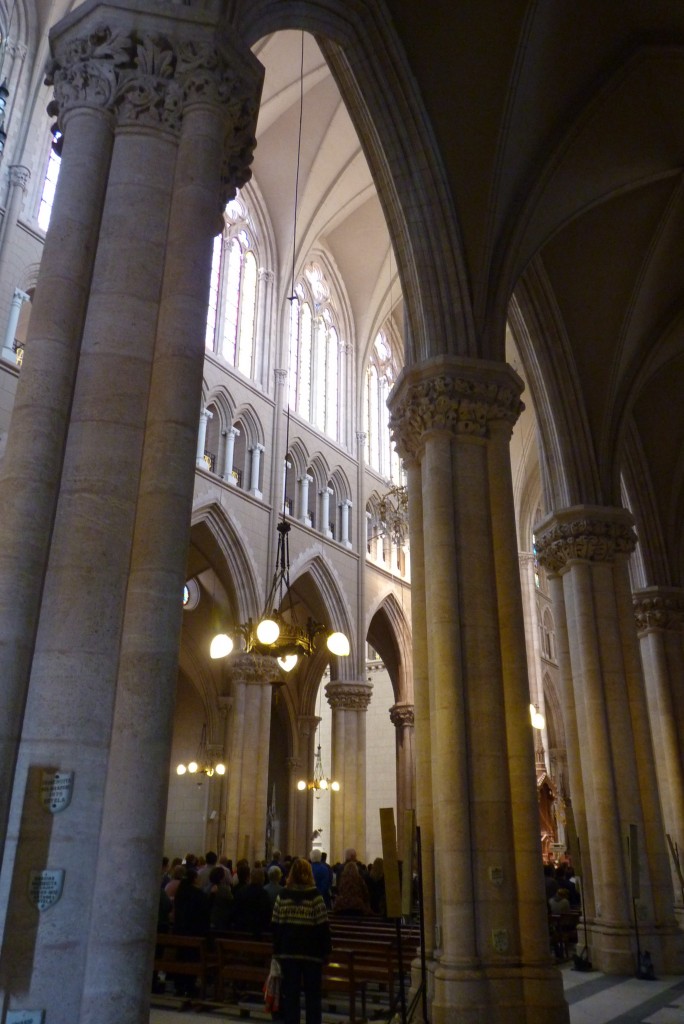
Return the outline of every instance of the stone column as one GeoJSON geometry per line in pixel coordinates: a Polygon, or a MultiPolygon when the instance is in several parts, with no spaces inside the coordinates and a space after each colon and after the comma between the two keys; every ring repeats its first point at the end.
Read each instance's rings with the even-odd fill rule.
{"type": "Polygon", "coordinates": [[[4,276],[9,260],[9,255],[14,249],[18,221],[24,197],[26,193],[31,174],[29,168],[22,165],[14,165],[9,168],[9,190],[6,210],[0,228],[0,279],[4,276]]]}
{"type": "Polygon", "coordinates": [[[230,667],[233,700],[236,714],[229,760],[229,798],[227,839],[237,857],[244,851],[250,861],[264,856],[267,808],[272,686],[283,681],[276,659],[251,653],[237,656],[230,667]]]}
{"type": "MultiPolygon", "coordinates": [[[[31,1002],[53,1010],[65,1020],[79,1020],[88,939],[87,928],[93,895],[124,609],[142,453],[176,151],[173,82],[155,77],[141,82],[138,63],[152,60],[149,37],[139,39],[139,49],[133,49],[129,38],[118,36],[111,49],[136,67],[121,83],[117,101],[118,120],[80,354],[32,666],[16,780],[20,790],[35,786],[31,765],[46,764],[74,771],[77,789],[69,813],[56,816],[49,829],[49,865],[45,863],[46,823],[31,815],[16,836],[19,864],[57,866],[66,871],[67,889],[50,919],[41,917],[36,927],[19,886],[9,908],[8,927],[32,937],[32,955],[22,954],[21,943],[4,944],[0,969],[18,994],[24,983],[31,1002]],[[141,87],[147,97],[151,89],[170,121],[161,121],[156,106],[139,105],[141,87]],[[30,979],[19,980],[28,963],[35,965],[30,979]],[[65,979],[56,993],[54,976],[65,979]]],[[[91,23],[91,33],[80,40],[83,47],[103,45],[91,23]]]]}
{"type": "Polygon", "coordinates": [[[284,450],[285,441],[283,433],[285,399],[284,395],[287,378],[287,370],[279,368],[274,370],[274,410],[271,447],[272,453],[270,479],[271,511],[268,543],[267,562],[269,566],[274,565],[276,556],[277,534],[276,527],[279,519],[284,513],[286,477],[287,468],[285,464],[287,454],[284,450]]]}
{"type": "Polygon", "coordinates": [[[431,746],[432,697],[428,679],[427,636],[422,495],[420,467],[416,459],[404,458],[407,477],[409,527],[412,555],[412,643],[413,653],[416,784],[416,822],[421,831],[422,869],[426,957],[432,958],[435,946],[442,945],[437,939],[437,911],[434,838],[434,820],[432,796],[432,769],[431,746]]]}
{"type": "Polygon", "coordinates": [[[543,681],[541,673],[540,624],[538,620],[536,598],[536,588],[534,580],[534,563],[535,557],[533,552],[519,552],[519,560],[524,619],[527,656],[530,679],[530,702],[537,704],[540,712],[544,713],[543,681]]]}
{"type": "Polygon", "coordinates": [[[351,549],[352,545],[349,538],[349,532],[350,514],[352,505],[351,501],[347,499],[340,503],[340,543],[346,548],[351,549]]]}
{"type": "Polygon", "coordinates": [[[547,919],[537,835],[534,753],[528,709],[529,702],[508,441],[519,412],[522,383],[509,366],[442,355],[402,373],[391,395],[391,426],[399,454],[409,461],[409,510],[412,546],[416,526],[419,543],[412,551],[414,624],[418,624],[418,648],[414,648],[417,743],[429,747],[418,751],[419,777],[426,760],[430,763],[431,792],[419,791],[419,816],[423,800],[431,807],[434,832],[436,905],[437,909],[432,1024],[448,1024],[455,1019],[471,1024],[498,1016],[505,990],[507,1020],[525,1024],[569,1021],[560,976],[549,961],[547,919]],[[429,730],[418,730],[419,723],[429,704],[429,730]]]}
{"type": "Polygon", "coordinates": [[[298,823],[306,813],[302,798],[303,794],[297,789],[297,783],[301,777],[302,765],[301,759],[296,757],[287,757],[285,763],[287,771],[288,786],[287,795],[287,823],[286,840],[282,849],[295,856],[302,856],[302,849],[298,834],[298,823]],[[302,806],[302,811],[300,814],[300,806],[302,806]]]}
{"type": "Polygon", "coordinates": [[[268,336],[269,327],[272,322],[271,313],[273,302],[273,293],[275,278],[274,272],[261,266],[258,270],[258,308],[256,321],[258,326],[258,336],[255,340],[255,378],[265,386],[267,382],[267,373],[268,367],[264,365],[264,360],[270,356],[270,342],[268,336]]]}
{"type": "Polygon", "coordinates": [[[365,794],[366,770],[365,715],[372,696],[372,684],[361,681],[331,681],[325,688],[326,696],[332,709],[332,776],[340,782],[340,793],[331,794],[331,819],[330,856],[332,861],[343,858],[344,848],[355,847],[360,860],[366,860],[365,794]]]}
{"type": "Polygon", "coordinates": [[[260,475],[260,469],[261,457],[265,450],[264,445],[258,443],[249,449],[251,456],[250,486],[249,491],[251,495],[261,499],[263,494],[259,487],[260,475]]]}
{"type": "Polygon", "coordinates": [[[330,497],[333,493],[331,488],[326,487],[318,491],[319,501],[319,531],[328,538],[332,538],[333,535],[329,527],[329,509],[330,497]]]}
{"type": "Polygon", "coordinates": [[[22,306],[25,301],[30,301],[29,296],[19,288],[15,288],[11,305],[2,351],[2,358],[13,363],[17,364],[17,356],[14,346],[16,331],[22,306]]]}
{"type": "MultiPolygon", "coordinates": [[[[684,592],[681,588],[649,587],[634,592],[633,601],[645,678],[648,707],[665,829],[680,856],[682,868],[684,872],[684,751],[683,747],[684,725],[684,712],[678,690],[678,681],[684,678],[684,592]]],[[[678,904],[684,903],[681,884],[673,864],[673,881],[678,904]]]]}
{"type": "MultiPolygon", "coordinates": [[[[229,50],[225,38],[219,53],[211,37],[200,54],[188,47],[182,25],[176,67],[184,99],[164,253],[164,263],[150,383],[145,436],[127,588],[105,798],[101,814],[94,907],[107,905],[110,928],[102,929],[98,911],[91,922],[80,1024],[109,1024],[142,1018],[147,1008],[154,928],[158,908],[154,884],[164,831],[182,613],[179,597],[185,578],[195,473],[193,464],[197,405],[201,398],[204,356],[202,341],[211,268],[212,238],[219,228],[225,196],[220,187],[227,161],[232,167],[227,191],[246,180],[252,148],[242,152],[241,132],[254,120],[262,72],[247,49],[229,50]],[[110,878],[126,872],[134,848],[141,860],[124,896],[112,898],[110,878]],[[230,88],[231,103],[225,104],[226,89],[230,88]]],[[[270,686],[266,689],[259,742],[267,773],[270,717],[270,686]]],[[[223,758],[225,736],[220,718],[209,723],[208,754],[223,758]]],[[[215,774],[205,789],[221,807],[228,782],[215,774]]],[[[265,795],[262,807],[257,796],[254,805],[265,819],[265,795]]],[[[217,839],[223,821],[217,822],[217,839]]]]}
{"type": "Polygon", "coordinates": [[[312,524],[308,509],[308,496],[309,486],[313,479],[311,476],[305,473],[303,476],[297,478],[298,488],[298,502],[299,506],[297,519],[305,525],[310,527],[312,524]]]}
{"type": "Polygon", "coordinates": [[[27,338],[27,354],[19,378],[6,450],[0,469],[0,678],[0,775],[5,781],[0,790],[0,858],[3,852],[16,757],[65,446],[76,373],[113,140],[113,118],[108,108],[113,98],[109,80],[112,58],[91,56],[74,60],[87,68],[84,89],[75,96],[67,85],[66,71],[53,77],[64,140],[61,174],[57,186],[50,227],[44,245],[27,338]],[[31,437],[31,459],[26,458],[26,440],[31,437]]]}
{"type": "Polygon", "coordinates": [[[395,727],[396,735],[397,793],[397,822],[401,823],[404,819],[404,811],[415,808],[415,767],[414,744],[414,705],[406,702],[401,702],[392,706],[389,711],[390,719],[395,727]]]}
{"type": "Polygon", "coordinates": [[[230,426],[226,432],[226,436],[224,458],[224,463],[222,477],[229,485],[235,485],[236,481],[232,474],[233,473],[234,453],[234,448],[236,437],[240,436],[240,432],[237,428],[230,426]]]}
{"type": "MultiPolygon", "coordinates": [[[[297,717],[298,731],[298,743],[300,771],[300,775],[296,782],[301,778],[308,780],[312,779],[316,746],[316,731],[321,719],[315,715],[301,715],[297,717]]],[[[309,840],[313,830],[313,793],[309,789],[302,791],[297,791],[298,798],[296,802],[296,829],[295,834],[296,848],[300,855],[308,856],[310,844],[309,840]]]]}
{"type": "Polygon", "coordinates": [[[213,414],[204,407],[201,410],[197,435],[196,454],[196,465],[198,468],[207,469],[208,465],[205,459],[206,435],[208,421],[213,418],[213,414]]]}
{"type": "Polygon", "coordinates": [[[540,561],[562,577],[577,725],[581,740],[580,763],[586,807],[587,839],[584,858],[590,857],[595,917],[590,924],[592,959],[598,968],[616,973],[628,973],[634,969],[634,929],[627,842],[631,825],[637,825],[640,895],[637,903],[642,948],[648,948],[661,970],[672,971],[681,962],[682,934],[676,932],[673,911],[673,892],[660,805],[644,680],[639,658],[627,563],[636,542],[630,513],[623,509],[576,505],[546,518],[536,529],[540,561]]]}

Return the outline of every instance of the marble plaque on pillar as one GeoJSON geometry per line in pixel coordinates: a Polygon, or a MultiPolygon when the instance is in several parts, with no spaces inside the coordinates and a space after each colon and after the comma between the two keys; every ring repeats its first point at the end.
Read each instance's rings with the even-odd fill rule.
{"type": "Polygon", "coordinates": [[[57,903],[61,897],[62,893],[65,873],[64,869],[49,869],[47,870],[31,870],[29,877],[29,898],[39,911],[45,910],[57,903]]]}
{"type": "Polygon", "coordinates": [[[44,1010],[8,1010],[5,1019],[5,1024],[43,1024],[44,1020],[44,1010]]]}
{"type": "Polygon", "coordinates": [[[41,786],[41,802],[44,808],[53,813],[58,813],[70,805],[73,788],[74,772],[43,771],[41,786]]]}

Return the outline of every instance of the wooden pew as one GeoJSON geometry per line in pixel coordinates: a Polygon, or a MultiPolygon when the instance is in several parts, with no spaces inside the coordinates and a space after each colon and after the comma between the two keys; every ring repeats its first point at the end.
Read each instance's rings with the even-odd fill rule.
{"type": "Polygon", "coordinates": [[[225,982],[230,982],[238,996],[247,993],[262,996],[264,983],[269,973],[272,955],[272,942],[252,940],[240,938],[217,938],[215,942],[218,959],[218,968],[217,997],[219,1001],[225,1001],[225,982]]]}
{"type": "Polygon", "coordinates": [[[217,957],[210,950],[207,938],[158,933],[157,937],[154,964],[154,972],[164,971],[167,975],[182,975],[198,977],[200,986],[200,998],[206,998],[207,981],[215,977],[218,967],[217,957]]]}

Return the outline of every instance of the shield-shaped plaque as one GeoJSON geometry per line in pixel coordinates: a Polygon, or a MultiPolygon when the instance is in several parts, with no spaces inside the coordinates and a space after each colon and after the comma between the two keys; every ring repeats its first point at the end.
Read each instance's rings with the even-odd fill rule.
{"type": "Polygon", "coordinates": [[[42,776],[41,791],[41,800],[43,807],[53,813],[57,813],[63,810],[70,804],[73,788],[74,772],[64,772],[44,771],[42,776]]]}
{"type": "Polygon", "coordinates": [[[65,873],[64,869],[54,869],[50,870],[31,870],[29,877],[29,898],[39,911],[43,911],[54,905],[61,898],[65,873]]]}

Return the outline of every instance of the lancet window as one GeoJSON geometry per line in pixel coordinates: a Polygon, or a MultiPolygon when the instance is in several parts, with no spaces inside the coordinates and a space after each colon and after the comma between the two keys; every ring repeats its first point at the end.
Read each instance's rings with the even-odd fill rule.
{"type": "Polygon", "coordinates": [[[296,284],[290,310],[289,367],[288,399],[290,407],[334,440],[339,440],[340,422],[339,392],[344,373],[342,362],[344,357],[335,307],[331,297],[331,289],[319,264],[313,261],[305,267],[302,277],[296,284]]]}
{"type": "Polygon", "coordinates": [[[364,426],[367,435],[366,456],[369,466],[391,482],[402,483],[402,476],[400,459],[391,443],[389,427],[389,411],[387,407],[387,398],[396,378],[398,370],[387,331],[381,329],[376,336],[365,375],[364,426]]]}
{"type": "Polygon", "coordinates": [[[254,232],[246,205],[237,197],[228,203],[224,211],[225,229],[215,240],[211,275],[206,334],[206,348],[221,355],[230,364],[249,377],[254,377],[255,340],[258,280],[258,268],[254,232]]]}

